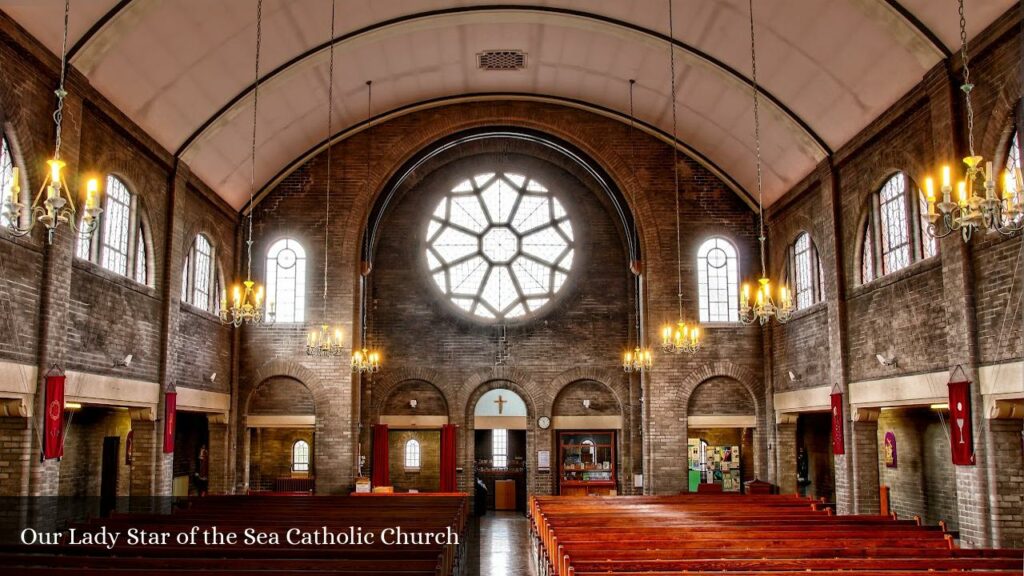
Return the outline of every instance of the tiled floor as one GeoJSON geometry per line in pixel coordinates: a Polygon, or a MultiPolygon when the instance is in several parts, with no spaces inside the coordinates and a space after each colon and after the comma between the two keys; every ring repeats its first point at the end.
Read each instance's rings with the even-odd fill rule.
{"type": "Polygon", "coordinates": [[[536,576],[530,557],[528,521],[521,513],[489,511],[487,515],[477,520],[478,524],[476,550],[470,549],[470,560],[466,576],[536,576]]]}

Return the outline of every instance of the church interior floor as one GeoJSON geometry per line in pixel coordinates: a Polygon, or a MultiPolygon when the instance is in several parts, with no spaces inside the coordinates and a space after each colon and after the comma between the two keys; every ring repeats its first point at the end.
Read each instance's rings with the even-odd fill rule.
{"type": "Polygon", "coordinates": [[[478,527],[476,541],[470,544],[470,564],[466,575],[495,576],[537,576],[530,557],[529,532],[528,520],[521,512],[499,512],[489,511],[486,516],[474,520],[478,527]],[[479,553],[474,555],[473,544],[478,546],[479,553]]]}

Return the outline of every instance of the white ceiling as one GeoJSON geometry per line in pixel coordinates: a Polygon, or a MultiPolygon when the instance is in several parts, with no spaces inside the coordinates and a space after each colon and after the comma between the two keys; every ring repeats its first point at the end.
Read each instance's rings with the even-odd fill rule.
{"type": "MultiPolygon", "coordinates": [[[[667,3],[661,0],[595,0],[503,1],[500,6],[453,0],[337,0],[337,34],[349,36],[335,44],[335,129],[340,132],[366,119],[365,80],[374,81],[374,114],[465,94],[510,93],[569,99],[622,113],[628,112],[628,80],[635,77],[637,117],[668,134],[672,131],[669,72],[667,3]],[[484,49],[522,49],[528,53],[528,68],[518,72],[487,72],[476,69],[475,55],[484,49]]],[[[195,174],[237,209],[248,200],[256,0],[72,0],[70,45],[77,47],[71,61],[101,92],[170,151],[180,153],[195,174]]],[[[920,81],[924,73],[959,45],[958,17],[954,3],[927,0],[759,0],[755,3],[759,80],[768,95],[763,101],[762,129],[766,203],[777,198],[920,81]]],[[[675,0],[675,36],[683,46],[676,49],[680,139],[751,193],[756,189],[746,0],[675,0]]],[[[256,169],[257,189],[325,138],[327,111],[327,51],[310,52],[328,40],[331,0],[263,0],[263,73],[311,52],[261,85],[256,169]]],[[[0,0],[1,8],[56,53],[61,48],[62,0],[0,0]]],[[[1015,0],[968,1],[969,33],[972,37],[1015,4],[1015,0]]]]}

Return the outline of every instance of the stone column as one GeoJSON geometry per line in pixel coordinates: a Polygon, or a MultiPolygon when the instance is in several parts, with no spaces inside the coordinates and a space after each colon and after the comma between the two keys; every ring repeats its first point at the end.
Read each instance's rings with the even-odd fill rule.
{"type": "Polygon", "coordinates": [[[878,435],[877,437],[879,409],[858,409],[853,413],[849,436],[851,440],[846,447],[846,457],[851,464],[853,483],[853,514],[880,514],[878,435]]]}
{"type": "Polygon", "coordinates": [[[797,494],[797,433],[796,414],[778,414],[776,421],[775,440],[778,474],[776,479],[780,494],[797,494]]]}

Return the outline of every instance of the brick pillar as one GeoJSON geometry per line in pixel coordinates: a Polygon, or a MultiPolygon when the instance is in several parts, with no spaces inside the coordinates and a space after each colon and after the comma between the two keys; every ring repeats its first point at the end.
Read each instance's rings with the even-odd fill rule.
{"type": "MultiPolygon", "coordinates": [[[[985,436],[984,406],[979,384],[976,316],[971,248],[955,233],[940,241],[940,248],[946,316],[946,346],[948,362],[951,370],[958,365],[971,382],[972,420],[975,427],[975,466],[956,466],[956,477],[961,545],[965,547],[991,546],[992,529],[989,508],[989,490],[991,463],[987,460],[985,436]]],[[[946,61],[930,71],[923,80],[929,97],[935,164],[951,164],[956,174],[964,168],[959,159],[968,155],[965,129],[956,123],[965,116],[961,113],[961,94],[953,75],[950,62],[946,61]]]]}
{"type": "Polygon", "coordinates": [[[130,469],[130,510],[135,511],[146,511],[154,509],[152,496],[158,493],[155,490],[157,461],[162,450],[162,445],[157,433],[157,428],[159,424],[156,420],[155,408],[130,409],[133,444],[132,463],[130,469]]]}
{"type": "Polygon", "coordinates": [[[232,490],[231,473],[231,457],[229,443],[229,427],[226,415],[208,415],[209,440],[208,445],[208,461],[209,469],[208,473],[209,485],[209,494],[219,494],[228,493],[232,490]]]}
{"type": "Polygon", "coordinates": [[[846,447],[846,458],[852,469],[853,514],[880,514],[880,509],[877,422],[879,409],[858,409],[852,416],[849,436],[850,440],[846,447]]]}
{"type": "Polygon", "coordinates": [[[818,166],[823,213],[829,217],[824,229],[829,232],[817,237],[823,277],[824,296],[827,304],[829,372],[830,382],[842,391],[844,401],[843,414],[846,421],[844,426],[846,454],[834,456],[836,505],[838,514],[853,514],[856,508],[854,494],[856,487],[855,466],[849,448],[853,442],[848,389],[847,329],[846,304],[846,285],[844,256],[847,252],[843,243],[844,237],[841,226],[841,188],[839,184],[838,174],[829,158],[818,166]]]}
{"type": "MultiPolygon", "coordinates": [[[[32,237],[43,246],[43,259],[39,306],[39,340],[36,389],[27,425],[32,430],[31,439],[29,481],[27,495],[38,497],[58,496],[60,468],[58,459],[41,461],[39,456],[42,452],[41,437],[45,411],[45,377],[52,367],[62,370],[66,369],[67,341],[70,312],[72,262],[77,234],[66,224],[61,224],[56,230],[51,243],[47,243],[47,232],[44,226],[38,225],[32,237]]],[[[67,96],[64,100],[62,131],[61,159],[66,162],[64,177],[79,210],[78,218],[84,202],[84,180],[79,172],[79,158],[83,112],[82,95],[88,82],[80,75],[69,69],[66,82],[67,96]]],[[[29,522],[37,529],[45,529],[57,521],[58,511],[55,498],[42,498],[33,502],[36,506],[29,513],[29,522]]],[[[29,168],[36,171],[34,181],[42,181],[45,166],[37,165],[29,168]]]]}
{"type": "Polygon", "coordinates": [[[990,509],[992,524],[992,545],[997,547],[1014,548],[1024,547],[1024,461],[1022,461],[1022,446],[1024,430],[1024,422],[1019,418],[989,419],[984,421],[985,442],[989,447],[989,465],[993,480],[990,484],[990,509]]]}
{"type": "Polygon", "coordinates": [[[796,474],[797,450],[797,428],[795,416],[787,414],[780,414],[777,420],[775,434],[777,465],[777,483],[781,494],[797,494],[797,478],[796,474]]]}

